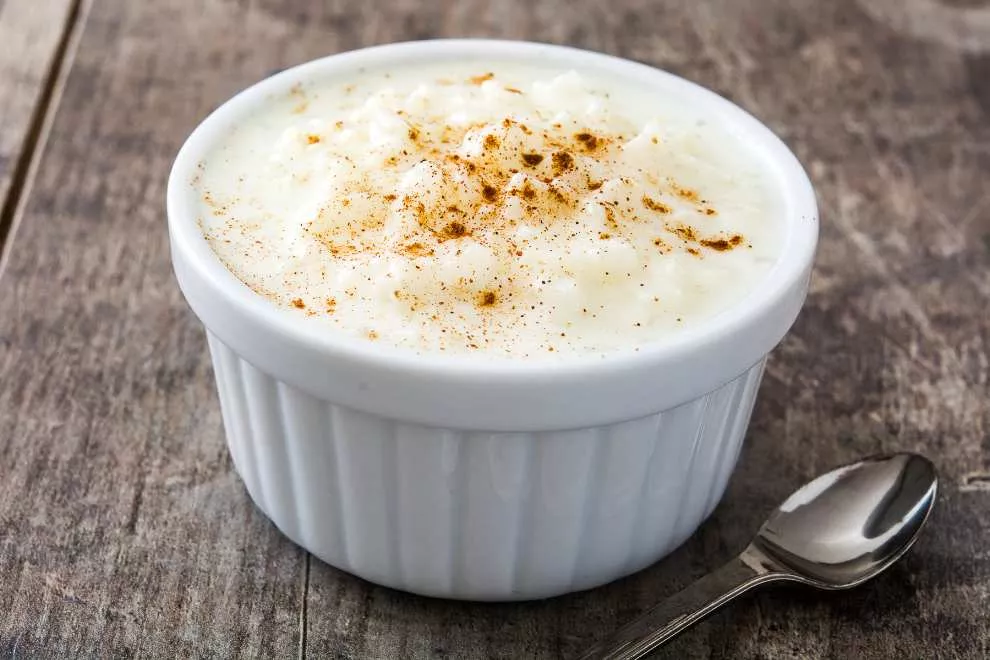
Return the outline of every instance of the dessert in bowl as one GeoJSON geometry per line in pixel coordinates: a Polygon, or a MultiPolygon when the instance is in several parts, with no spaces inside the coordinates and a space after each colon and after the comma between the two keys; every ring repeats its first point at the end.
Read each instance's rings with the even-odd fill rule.
{"type": "Polygon", "coordinates": [[[426,595],[483,600],[532,599],[589,588],[643,568],[681,544],[714,509],[734,467],[768,354],[788,330],[804,301],[817,238],[817,208],[808,178],[790,151],[760,122],[712,92],[659,70],[608,56],[544,44],[475,40],[450,40],[389,45],[328,57],[280,73],[240,93],[201,123],[180,151],[169,180],[168,211],[173,263],[182,292],[207,330],[231,457],[253,500],[287,536],[330,564],[378,583],[426,595]]]}

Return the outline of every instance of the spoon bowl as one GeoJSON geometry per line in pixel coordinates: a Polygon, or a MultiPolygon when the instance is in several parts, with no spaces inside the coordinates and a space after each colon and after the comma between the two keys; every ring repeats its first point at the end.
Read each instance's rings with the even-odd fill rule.
{"type": "Polygon", "coordinates": [[[892,456],[867,458],[824,474],[793,493],[761,527],[752,544],[776,564],[778,569],[805,583],[824,589],[842,589],[856,586],[880,573],[901,557],[913,543],[927,519],[934,504],[937,490],[937,476],[932,462],[917,454],[897,454],[892,456]]]}

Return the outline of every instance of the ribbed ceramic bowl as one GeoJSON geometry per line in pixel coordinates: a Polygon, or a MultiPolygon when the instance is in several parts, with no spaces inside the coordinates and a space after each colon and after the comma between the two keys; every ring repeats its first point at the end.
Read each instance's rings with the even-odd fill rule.
{"type": "Polygon", "coordinates": [[[654,563],[688,538],[720,501],[740,450],[766,358],[792,324],[804,300],[817,238],[817,208],[811,185],[796,158],[765,126],[728,101],[687,81],[646,66],[598,54],[540,44],[475,40],[453,40],[395,44],[332,56],[285,71],[242,92],[209,116],[181,148],[169,180],[167,203],[174,270],[187,302],[206,327],[231,455],[252,499],[289,538],[330,564],[377,583],[421,594],[476,600],[516,600],[546,597],[600,585],[654,563]],[[764,285],[740,303],[688,333],[639,351],[557,361],[498,361],[482,356],[422,356],[335,334],[282,311],[243,285],[217,259],[198,229],[199,204],[192,183],[198,164],[225,133],[273,95],[287,92],[296,82],[328,79],[385,64],[469,60],[537,61],[621,80],[685,99],[744,139],[772,176],[785,198],[786,226],[781,256],[764,285]]]}

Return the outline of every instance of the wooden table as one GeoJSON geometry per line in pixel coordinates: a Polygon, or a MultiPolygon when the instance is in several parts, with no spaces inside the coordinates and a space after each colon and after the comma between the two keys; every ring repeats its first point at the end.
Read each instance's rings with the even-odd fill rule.
{"type": "Polygon", "coordinates": [[[878,451],[915,450],[934,458],[944,479],[935,517],[915,550],[889,574],[854,592],[826,595],[788,588],[753,596],[692,631],[660,655],[671,658],[990,658],[990,4],[980,0],[668,0],[408,0],[316,3],[303,0],[0,0],[0,462],[0,656],[14,658],[65,657],[563,658],[740,550],[767,511],[803,481],[836,464],[878,451]],[[529,604],[475,605],[422,599],[373,586],[326,566],[283,538],[251,504],[228,459],[203,333],[183,302],[171,274],[163,212],[167,170],[182,140],[208,111],[239,89],[277,69],[317,56],[387,41],[464,35],[522,38],[578,45],[656,64],[722,92],[762,118],[793,147],[809,169],[820,197],[824,229],[812,291],[799,323],[771,360],[741,463],[723,503],[699,532],[669,558],[637,575],[589,593],[529,604]]]}

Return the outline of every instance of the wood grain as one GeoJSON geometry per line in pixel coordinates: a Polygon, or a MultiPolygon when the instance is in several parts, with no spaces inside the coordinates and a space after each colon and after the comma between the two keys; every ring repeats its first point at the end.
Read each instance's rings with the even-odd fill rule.
{"type": "Polygon", "coordinates": [[[182,61],[169,42],[198,19],[162,5],[164,16],[151,14],[134,3],[97,3],[91,12],[0,287],[0,464],[6,466],[0,489],[0,652],[18,657],[274,657],[296,652],[303,553],[285,541],[248,502],[226,456],[203,335],[191,320],[172,282],[162,213],[165,175],[182,136],[222,93],[200,71],[215,76],[217,63],[205,60],[182,61]]]}
{"type": "Polygon", "coordinates": [[[73,0],[53,0],[41,3],[24,0],[0,0],[0,119],[0,248],[4,246],[30,166],[31,157],[40,137],[54,82],[78,3],[73,0]]]}
{"type": "MultiPolygon", "coordinates": [[[[962,47],[861,6],[860,1],[752,0],[701,4],[688,0],[566,0],[436,3],[414,0],[373,3],[207,0],[105,1],[94,4],[0,286],[0,647],[4,656],[284,657],[298,653],[321,658],[562,658],[741,550],[768,510],[805,480],[836,464],[878,451],[917,450],[934,458],[944,479],[938,509],[919,546],[888,574],[855,592],[825,595],[788,588],[753,596],[690,632],[660,655],[671,658],[973,658],[990,656],[990,315],[990,191],[990,38],[970,28],[962,47]],[[703,528],[669,558],[637,575],[589,593],[518,605],[475,605],[423,599],[369,585],[307,557],[279,535],[250,503],[227,458],[202,332],[182,302],[170,274],[163,216],[163,189],[171,157],[198,119],[231,93],[275,69],[338,50],[402,39],[467,35],[525,38],[577,45],[645,61],[697,80],[744,105],[782,135],[807,165],[818,190],[823,216],[822,240],[811,295],[801,319],[771,361],[740,465],[724,501],[703,528]]],[[[903,2],[908,12],[937,0],[903,2]]]]}

